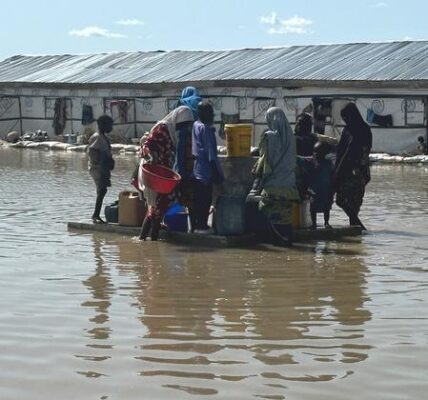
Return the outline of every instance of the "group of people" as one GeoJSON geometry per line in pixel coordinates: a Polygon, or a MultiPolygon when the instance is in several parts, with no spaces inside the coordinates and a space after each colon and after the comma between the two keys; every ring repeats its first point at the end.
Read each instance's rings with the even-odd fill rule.
{"type": "MultiPolygon", "coordinates": [[[[347,214],[351,225],[358,225],[366,229],[358,217],[366,186],[370,180],[369,155],[372,144],[372,136],[370,128],[364,121],[355,103],[348,103],[340,112],[345,125],[337,148],[332,150],[330,145],[318,141],[318,136],[312,133],[312,117],[305,112],[297,118],[294,133],[281,107],[271,107],[266,114],[267,129],[262,135],[259,146],[259,157],[253,168],[255,179],[249,197],[257,198],[257,207],[268,223],[272,237],[284,244],[291,244],[293,239],[292,222],[293,203],[309,197],[312,228],[317,226],[317,213],[324,213],[324,226],[330,229],[329,219],[335,193],[336,203],[347,214]],[[335,163],[328,155],[336,152],[335,163]]],[[[209,230],[207,222],[212,201],[213,184],[222,182],[224,177],[217,155],[217,145],[214,125],[214,112],[211,104],[201,98],[195,88],[187,87],[183,91],[176,108],[153,126],[148,135],[142,138],[140,152],[141,164],[148,163],[161,165],[175,170],[180,174],[181,180],[177,190],[170,194],[154,193],[150,188],[137,185],[142,191],[148,207],[139,238],[144,241],[149,235],[152,240],[157,240],[163,217],[170,206],[177,201],[189,210],[191,231],[209,230]]],[[[97,200],[92,218],[94,223],[102,223],[100,216],[101,205],[110,183],[110,172],[114,165],[111,155],[111,147],[106,134],[112,130],[113,122],[109,116],[101,116],[98,120],[98,131],[89,140],[89,169],[97,188],[97,200]]]]}
{"type": "Polygon", "coordinates": [[[312,229],[317,227],[317,213],[324,213],[324,226],[330,229],[329,219],[334,196],[336,194],[336,203],[348,216],[350,225],[359,225],[364,231],[366,228],[358,217],[365,193],[365,188],[370,180],[369,156],[372,145],[372,134],[369,126],[363,119],[355,103],[348,103],[340,112],[345,125],[336,148],[332,148],[330,144],[318,141],[318,136],[312,133],[312,117],[305,113],[299,116],[296,121],[294,134],[282,109],[275,107],[268,109],[266,116],[268,129],[262,136],[260,144],[260,156],[254,168],[256,178],[252,191],[260,193],[259,208],[269,220],[273,237],[288,244],[292,244],[292,203],[309,197],[312,229]],[[335,152],[335,161],[329,156],[335,152]]]}
{"type": "MultiPolygon", "coordinates": [[[[214,111],[212,106],[209,102],[202,99],[194,87],[188,87],[183,90],[176,107],[160,121],[154,125],[148,134],[141,139],[139,155],[140,159],[134,179],[134,184],[141,192],[147,204],[147,212],[141,228],[139,238],[144,241],[149,235],[152,240],[157,240],[163,218],[167,210],[174,202],[178,202],[189,210],[191,231],[209,231],[208,220],[212,200],[213,183],[221,183],[224,179],[223,173],[217,157],[217,145],[214,125],[214,111]],[[178,188],[170,194],[164,194],[156,193],[148,187],[143,184],[141,177],[142,165],[146,163],[160,165],[176,171],[181,178],[178,188]]],[[[112,164],[108,165],[107,160],[111,160],[111,146],[106,134],[112,130],[113,122],[109,116],[104,115],[97,120],[98,126],[98,132],[92,135],[89,141],[88,151],[89,157],[89,170],[97,189],[97,199],[92,219],[94,223],[103,223],[100,213],[103,200],[110,182],[112,164]]]]}
{"type": "Polygon", "coordinates": [[[154,126],[147,137],[142,140],[140,154],[142,165],[146,162],[163,166],[174,169],[182,177],[177,189],[169,194],[154,193],[149,187],[142,188],[141,181],[139,186],[143,191],[148,207],[147,213],[141,228],[140,239],[145,240],[150,234],[151,240],[157,240],[163,217],[168,209],[175,200],[187,208],[189,213],[191,231],[209,231],[208,218],[212,201],[213,183],[221,183],[224,179],[222,170],[217,157],[217,145],[214,125],[214,113],[212,105],[208,102],[200,99],[195,89],[186,88],[176,108],[154,126]]]}

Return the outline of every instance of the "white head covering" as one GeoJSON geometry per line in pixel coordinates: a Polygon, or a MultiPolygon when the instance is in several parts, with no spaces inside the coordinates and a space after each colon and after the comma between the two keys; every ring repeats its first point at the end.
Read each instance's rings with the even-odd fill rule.
{"type": "Polygon", "coordinates": [[[266,179],[266,185],[274,187],[291,187],[295,185],[296,148],[295,137],[283,110],[277,107],[270,107],[266,114],[266,119],[269,130],[265,133],[268,140],[267,145],[268,160],[273,173],[266,179]]]}
{"type": "Polygon", "coordinates": [[[168,114],[152,128],[152,129],[160,124],[164,124],[167,125],[169,134],[175,148],[177,145],[178,139],[178,135],[176,131],[176,125],[180,123],[187,122],[194,122],[193,114],[190,108],[186,106],[179,106],[173,110],[168,114]]]}
{"type": "Polygon", "coordinates": [[[266,117],[266,121],[270,131],[276,134],[281,147],[281,153],[289,151],[290,146],[292,142],[294,142],[293,132],[286,117],[284,112],[281,108],[277,107],[271,107],[267,110],[266,117]]]}

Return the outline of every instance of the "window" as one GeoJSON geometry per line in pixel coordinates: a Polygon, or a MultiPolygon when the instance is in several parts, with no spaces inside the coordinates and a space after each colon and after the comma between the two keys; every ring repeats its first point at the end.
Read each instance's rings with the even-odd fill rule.
{"type": "Polygon", "coordinates": [[[422,99],[411,98],[407,98],[402,100],[402,110],[404,114],[405,125],[412,126],[419,126],[424,125],[424,103],[422,99]]]}

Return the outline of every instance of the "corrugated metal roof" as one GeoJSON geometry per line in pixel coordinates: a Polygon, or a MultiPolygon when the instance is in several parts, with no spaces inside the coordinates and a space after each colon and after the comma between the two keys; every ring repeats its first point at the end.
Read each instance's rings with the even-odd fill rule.
{"type": "Polygon", "coordinates": [[[234,81],[246,80],[294,82],[303,81],[325,82],[356,81],[381,82],[392,81],[428,81],[428,41],[404,41],[399,42],[296,46],[267,49],[248,49],[221,51],[124,52],[105,54],[75,55],[27,56],[15,56],[0,62],[0,82],[7,83],[73,84],[144,84],[234,81]]]}

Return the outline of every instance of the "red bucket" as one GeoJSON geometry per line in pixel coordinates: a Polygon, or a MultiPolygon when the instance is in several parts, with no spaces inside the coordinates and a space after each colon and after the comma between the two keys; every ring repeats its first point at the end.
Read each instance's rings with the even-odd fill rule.
{"type": "Polygon", "coordinates": [[[143,164],[141,168],[143,173],[143,182],[145,186],[157,193],[164,194],[168,194],[172,192],[180,181],[181,177],[178,173],[168,168],[161,165],[143,164]]]}

